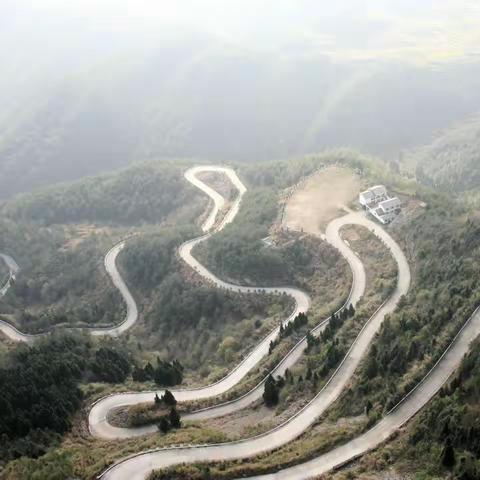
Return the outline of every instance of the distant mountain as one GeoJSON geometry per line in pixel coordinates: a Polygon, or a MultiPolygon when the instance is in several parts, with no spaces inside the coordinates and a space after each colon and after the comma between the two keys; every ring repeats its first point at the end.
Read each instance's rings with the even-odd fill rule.
{"type": "Polygon", "coordinates": [[[417,167],[417,177],[422,182],[445,190],[464,191],[480,187],[480,118],[475,118],[456,127],[448,130],[430,144],[416,151],[414,157],[417,167]]]}
{"type": "Polygon", "coordinates": [[[44,91],[30,96],[7,116],[0,114],[0,199],[41,186],[117,168],[136,160],[163,158],[193,157],[217,161],[242,161],[253,162],[311,152],[330,147],[348,146],[378,155],[397,159],[400,150],[427,142],[438,129],[444,128],[480,110],[480,93],[476,80],[480,75],[480,65],[470,64],[431,69],[426,67],[394,66],[388,63],[334,62],[325,57],[277,56],[236,49],[222,44],[210,37],[201,35],[157,50],[155,54],[117,57],[52,85],[44,91]]]}

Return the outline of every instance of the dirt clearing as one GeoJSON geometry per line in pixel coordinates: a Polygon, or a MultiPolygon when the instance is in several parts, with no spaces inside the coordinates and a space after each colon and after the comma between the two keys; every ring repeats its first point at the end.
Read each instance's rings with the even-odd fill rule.
{"type": "Polygon", "coordinates": [[[323,233],[326,226],[330,221],[338,216],[341,205],[347,205],[357,198],[360,191],[360,179],[351,171],[345,168],[337,167],[329,167],[311,177],[295,191],[285,207],[285,213],[283,221],[283,225],[291,229],[300,230],[317,235],[323,233]]]}

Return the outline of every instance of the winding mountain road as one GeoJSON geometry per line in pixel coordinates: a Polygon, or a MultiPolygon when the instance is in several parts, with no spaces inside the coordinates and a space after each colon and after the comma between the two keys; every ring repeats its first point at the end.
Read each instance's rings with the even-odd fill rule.
{"type": "MultiPolygon", "coordinates": [[[[194,246],[205,241],[213,235],[221,230],[234,219],[238,212],[246,188],[238,177],[234,170],[224,167],[204,166],[192,168],[186,171],[185,176],[187,180],[210,196],[214,203],[214,207],[202,227],[207,233],[197,238],[187,241],[179,247],[179,256],[200,275],[216,287],[237,292],[248,293],[264,293],[280,295],[290,295],[295,301],[295,307],[292,313],[282,322],[286,325],[300,313],[306,313],[310,306],[310,299],[307,294],[300,290],[290,287],[250,287],[229,283],[221,280],[200,263],[191,253],[194,246]],[[239,194],[218,225],[214,228],[217,218],[225,205],[225,199],[214,190],[196,177],[199,172],[224,172],[238,190],[239,194]]],[[[108,423],[108,414],[112,409],[151,401],[155,393],[163,394],[163,390],[140,392],[129,392],[111,395],[101,399],[92,406],[88,417],[89,428],[92,435],[107,439],[127,438],[154,432],[158,429],[153,425],[136,428],[126,428],[116,427],[108,423]]],[[[226,392],[236,385],[268,354],[270,342],[279,336],[279,326],[269,334],[233,369],[222,379],[210,385],[193,389],[185,389],[171,390],[178,401],[196,400],[218,396],[226,392]]],[[[361,280],[360,285],[355,291],[355,296],[359,290],[361,295],[364,289],[364,276],[363,265],[358,275],[361,280]]]]}
{"type": "MultiPolygon", "coordinates": [[[[133,326],[138,318],[138,312],[136,303],[133,297],[116,266],[116,261],[119,254],[125,246],[125,242],[122,241],[112,247],[106,255],[104,261],[105,267],[115,287],[119,290],[127,308],[127,312],[125,318],[120,324],[110,328],[87,328],[91,335],[96,336],[102,336],[106,335],[113,336],[117,336],[133,326]]],[[[33,334],[28,334],[20,331],[10,323],[0,320],[0,330],[13,341],[31,343],[37,339],[49,333],[33,334]]],[[[0,254],[10,269],[10,277],[15,276],[20,269],[13,258],[4,254],[0,254]]],[[[0,299],[7,291],[11,282],[9,281],[0,291],[0,299]]]]}
{"type": "MultiPolygon", "coordinates": [[[[398,265],[398,276],[396,288],[390,297],[365,324],[340,365],[323,388],[313,400],[287,421],[273,430],[258,436],[238,441],[223,444],[194,447],[167,448],[139,454],[115,464],[101,475],[101,479],[125,479],[134,480],[147,478],[152,470],[186,462],[213,461],[250,457],[279,447],[301,435],[338,397],[350,379],[379,329],[386,315],[394,311],[401,297],[407,293],[410,283],[410,272],[407,260],[399,246],[384,230],[366,218],[361,214],[352,212],[332,222],[327,228],[326,239],[341,252],[350,264],[356,280],[360,277],[362,282],[353,281],[352,298],[362,294],[365,287],[365,275],[363,264],[340,237],[340,230],[344,225],[357,224],[368,228],[389,247],[398,265]]],[[[234,401],[221,406],[224,414],[243,407],[234,401]]],[[[299,358],[301,347],[291,357],[284,365],[299,358]]],[[[249,394],[252,398],[259,395],[260,391],[255,389],[249,394]]],[[[138,434],[127,428],[125,434],[130,430],[130,436],[138,434]]],[[[111,396],[112,401],[110,408],[115,404],[115,396],[111,396]]],[[[250,402],[251,397],[240,401],[250,402]]],[[[196,417],[201,418],[201,412],[196,417]]]]}
{"type": "MultiPolygon", "coordinates": [[[[351,212],[329,223],[326,233],[326,240],[340,251],[352,269],[354,280],[348,303],[356,304],[365,291],[365,273],[361,261],[341,239],[340,230],[345,225],[356,224],[370,229],[390,250],[398,266],[398,275],[396,288],[390,297],[365,324],[337,369],[323,388],[308,404],[283,424],[270,431],[252,438],[222,444],[185,447],[170,447],[141,453],[119,461],[100,475],[101,479],[134,480],[146,479],[153,470],[181,463],[227,460],[250,457],[279,447],[297,438],[339,397],[363,358],[386,316],[395,310],[401,297],[408,292],[411,279],[408,263],[400,247],[382,228],[359,213],[351,212]]],[[[459,365],[471,342],[480,332],[480,312],[476,311],[466,323],[439,361],[419,384],[385,417],[373,428],[356,438],[308,462],[288,468],[276,473],[251,477],[264,480],[276,479],[305,480],[329,471],[377,447],[420,410],[438,391],[459,365]]],[[[283,323],[289,323],[299,312],[307,312],[311,301],[305,293],[293,288],[257,288],[235,285],[221,280],[195,259],[191,253],[194,246],[207,239],[233,221],[238,212],[246,188],[233,170],[228,167],[194,167],[185,173],[185,178],[213,199],[213,207],[202,227],[204,235],[184,243],[179,249],[180,257],[202,276],[217,287],[245,293],[263,292],[292,295],[296,303],[295,310],[283,323]],[[226,206],[224,197],[196,177],[197,173],[206,171],[223,172],[238,189],[239,194],[222,219],[217,219],[226,206]]],[[[149,426],[141,428],[127,429],[112,427],[107,420],[108,411],[117,407],[151,401],[154,392],[129,392],[109,396],[100,400],[93,405],[88,418],[90,431],[94,435],[110,439],[136,436],[156,431],[156,427],[149,426]]],[[[174,391],[176,398],[181,401],[212,397],[225,392],[240,382],[255,365],[267,354],[270,341],[278,336],[278,328],[273,331],[238,365],[226,377],[211,385],[195,389],[174,391]]],[[[111,329],[92,329],[92,335],[119,335],[134,324],[138,317],[136,304],[115,265],[115,260],[126,243],[122,242],[113,247],[105,258],[105,268],[127,304],[127,315],[123,323],[111,329]]],[[[261,383],[241,398],[194,413],[184,418],[199,419],[226,414],[239,410],[262,396],[263,388],[261,383]]],[[[307,346],[303,338],[271,373],[281,375],[300,358],[307,346]]],[[[8,324],[0,322],[0,329],[15,340],[30,341],[36,336],[23,334],[8,324]]],[[[10,257],[2,255],[12,274],[15,263],[10,257]]],[[[318,335],[327,324],[328,318],[313,330],[318,335]]],[[[0,295],[8,290],[11,281],[0,290],[0,295]]]]}

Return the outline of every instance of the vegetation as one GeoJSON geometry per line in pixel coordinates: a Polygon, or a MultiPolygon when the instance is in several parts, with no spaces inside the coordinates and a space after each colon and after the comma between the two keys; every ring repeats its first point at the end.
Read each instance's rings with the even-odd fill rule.
{"type": "Polygon", "coordinates": [[[313,458],[354,436],[359,434],[364,427],[364,423],[360,421],[345,421],[337,423],[328,423],[320,421],[314,424],[311,429],[295,440],[284,446],[279,448],[272,452],[267,452],[251,458],[234,461],[226,461],[213,464],[197,464],[181,466],[176,466],[152,473],[148,480],[231,480],[274,472],[279,470],[313,458]]]}
{"type": "Polygon", "coordinates": [[[195,228],[181,226],[195,218],[206,203],[196,197],[196,189],[189,187],[182,174],[183,165],[166,162],[152,162],[137,165],[117,174],[109,174],[17,197],[0,207],[0,251],[12,255],[21,267],[16,284],[0,305],[1,318],[30,333],[44,332],[59,326],[80,327],[101,326],[105,327],[120,323],[125,313],[123,301],[106,274],[102,260],[108,250],[121,238],[126,236],[128,227],[135,225],[137,232],[149,232],[146,237],[154,244],[147,250],[150,256],[147,262],[141,257],[144,252],[135,240],[131,249],[121,255],[131,273],[132,282],[145,289],[151,275],[161,278],[167,265],[174,258],[172,245],[177,245],[188,236],[194,236],[195,228]],[[156,228],[144,224],[164,222],[173,216],[179,222],[180,228],[167,231],[155,241],[156,228]],[[183,211],[190,201],[197,206],[183,211]]]}
{"type": "Polygon", "coordinates": [[[345,473],[346,477],[339,475],[333,475],[334,479],[355,478],[362,472],[393,470],[403,476],[414,472],[417,478],[424,480],[434,480],[440,478],[451,478],[457,480],[478,480],[480,476],[479,450],[480,398],[480,344],[477,340],[457,371],[450,381],[440,392],[413,420],[404,432],[389,444],[375,452],[368,455],[355,467],[345,473]]]}
{"type": "Polygon", "coordinates": [[[89,339],[79,336],[52,336],[39,342],[33,347],[20,346],[7,356],[5,365],[0,370],[0,386],[2,393],[0,400],[0,408],[2,412],[0,419],[1,445],[1,459],[6,460],[23,456],[36,457],[44,453],[51,443],[58,441],[58,435],[67,431],[70,427],[73,416],[80,406],[82,399],[82,394],[79,385],[80,381],[88,375],[93,379],[105,376],[112,378],[118,367],[109,361],[115,351],[106,346],[95,350],[89,339]]]}
{"type": "Polygon", "coordinates": [[[248,192],[243,201],[242,208],[233,223],[229,225],[221,232],[195,248],[194,254],[211,267],[220,275],[225,278],[234,279],[238,282],[247,282],[258,285],[284,284],[291,280],[291,276],[287,272],[282,258],[278,251],[267,248],[260,240],[268,235],[268,230],[278,214],[277,198],[275,193],[268,189],[255,189],[248,192]]]}
{"type": "Polygon", "coordinates": [[[263,398],[264,402],[267,407],[272,407],[278,404],[279,398],[279,391],[282,385],[282,381],[280,378],[277,382],[272,375],[269,375],[266,380],[264,388],[263,398]]]}
{"type": "Polygon", "coordinates": [[[413,160],[417,166],[416,170],[417,178],[426,184],[444,190],[463,191],[476,189],[480,183],[480,119],[476,118],[461,125],[446,131],[432,143],[416,151],[413,156],[413,160]]]}
{"type": "MultiPolygon", "coordinates": [[[[172,362],[165,361],[157,357],[157,364],[155,369],[149,361],[143,368],[136,366],[132,373],[132,379],[137,382],[154,381],[157,385],[164,386],[173,386],[182,383],[184,367],[179,361],[175,360],[172,362]]],[[[168,399],[167,391],[171,396],[171,394],[167,389],[166,394],[168,399]]]]}
{"type": "Polygon", "coordinates": [[[415,207],[406,220],[407,224],[395,232],[404,245],[414,267],[412,284],[409,294],[402,300],[398,310],[385,321],[360,370],[354,386],[343,399],[338,414],[360,414],[369,400],[374,407],[370,413],[372,424],[381,415],[389,410],[418,382],[443,352],[451,339],[480,302],[479,277],[480,253],[480,223],[476,215],[469,215],[462,205],[439,195],[433,195],[427,198],[428,208],[415,207]]]}
{"type": "Polygon", "coordinates": [[[202,207],[205,203],[195,188],[190,187],[183,177],[182,172],[184,165],[180,163],[164,162],[152,162],[135,165],[116,174],[102,175],[81,180],[74,183],[56,186],[32,193],[22,195],[5,204],[1,213],[14,221],[35,222],[44,225],[93,222],[107,224],[138,225],[145,223],[157,224],[161,222],[171,214],[187,205],[202,207]]]}

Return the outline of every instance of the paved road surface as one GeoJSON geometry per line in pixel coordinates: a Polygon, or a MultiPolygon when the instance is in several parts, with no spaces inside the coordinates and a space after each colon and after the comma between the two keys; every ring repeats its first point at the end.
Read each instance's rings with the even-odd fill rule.
{"type": "MultiPolygon", "coordinates": [[[[307,294],[293,287],[258,287],[254,288],[228,283],[218,278],[198,261],[191,253],[194,246],[206,240],[222,229],[233,220],[238,212],[246,188],[233,170],[229,168],[208,166],[189,169],[185,174],[185,178],[210,196],[214,203],[214,211],[217,215],[224,205],[224,198],[196,177],[197,172],[212,171],[225,173],[239,191],[239,195],[217,227],[213,228],[217,219],[209,215],[202,228],[210,232],[198,238],[185,242],[179,249],[179,253],[182,259],[208,281],[219,288],[247,293],[263,292],[273,294],[285,294],[291,296],[295,301],[295,307],[292,313],[282,322],[285,326],[301,312],[307,312],[310,306],[310,299],[307,294]]],[[[143,435],[157,431],[155,424],[134,429],[115,427],[109,424],[107,420],[108,412],[114,408],[152,401],[156,392],[163,395],[163,390],[145,392],[129,392],[107,396],[94,404],[89,414],[89,428],[92,435],[107,439],[124,438],[143,435]]],[[[279,326],[268,335],[226,376],[214,384],[194,389],[184,389],[172,390],[177,400],[184,401],[214,397],[226,392],[236,385],[268,354],[270,342],[278,336],[279,326]]]]}
{"type": "MultiPolygon", "coordinates": [[[[125,242],[120,242],[111,249],[106,255],[104,261],[106,270],[115,286],[120,292],[122,297],[126,304],[127,308],[126,316],[122,323],[112,328],[94,328],[88,329],[91,334],[95,336],[102,336],[104,335],[117,336],[131,327],[138,320],[138,312],[136,303],[116,266],[116,261],[119,254],[124,247],[125,242]]],[[[0,330],[11,339],[15,341],[31,343],[36,339],[47,334],[38,334],[34,335],[21,332],[10,324],[0,320],[0,330]]],[[[19,269],[15,261],[11,257],[1,254],[0,255],[7,263],[12,271],[16,274],[19,269]]]]}
{"type": "Polygon", "coordinates": [[[473,316],[469,319],[442,357],[432,369],[410,394],[406,397],[383,419],[371,429],[364,434],[308,462],[286,469],[274,474],[262,475],[247,478],[258,480],[307,480],[327,472],[348,462],[376,448],[424,407],[446,382],[459,366],[464,356],[468,352],[471,343],[480,333],[480,313],[478,309],[473,316]]]}
{"type": "Polygon", "coordinates": [[[360,214],[350,213],[333,222],[327,232],[327,239],[347,257],[351,265],[357,263],[356,257],[353,253],[334,232],[338,232],[341,226],[353,223],[363,225],[369,228],[388,245],[397,263],[399,275],[396,288],[389,300],[377,311],[365,325],[342,362],[325,386],[309,404],[286,422],[273,430],[259,436],[239,441],[224,444],[185,448],[169,448],[140,454],[116,464],[104,473],[101,478],[108,479],[144,480],[153,470],[180,463],[188,462],[224,460],[247,457],[276,448],[296,438],[302,433],[337,399],[368,349],[371,342],[378,331],[386,315],[395,309],[401,297],[407,293],[410,283],[410,272],[407,260],[397,243],[383,230],[360,214]]]}

